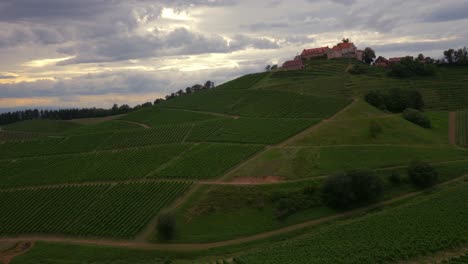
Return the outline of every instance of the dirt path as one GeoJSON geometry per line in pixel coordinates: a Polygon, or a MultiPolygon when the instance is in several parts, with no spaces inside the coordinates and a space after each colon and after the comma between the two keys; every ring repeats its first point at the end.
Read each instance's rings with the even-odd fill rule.
{"type": "Polygon", "coordinates": [[[450,144],[455,145],[457,144],[456,139],[456,112],[450,112],[449,115],[449,129],[448,133],[449,139],[450,144]]]}
{"type": "Polygon", "coordinates": [[[462,256],[466,254],[468,254],[468,246],[465,246],[460,248],[442,251],[436,253],[436,254],[423,257],[421,257],[408,261],[404,261],[398,262],[401,264],[410,264],[431,263],[441,263],[452,258],[454,258],[462,256]]]}
{"type": "MultiPolygon", "coordinates": [[[[264,239],[318,225],[361,213],[407,199],[424,193],[424,191],[417,192],[413,192],[397,197],[369,206],[349,211],[331,216],[309,221],[254,235],[235,239],[211,243],[177,244],[153,244],[145,242],[131,241],[105,240],[81,239],[56,236],[23,236],[6,238],[0,238],[0,242],[4,241],[7,242],[17,242],[26,240],[31,241],[37,241],[56,242],[77,244],[98,245],[131,248],[135,249],[158,250],[184,251],[203,250],[214,248],[241,244],[258,240],[264,239]]],[[[468,175],[464,175],[455,179],[440,184],[439,186],[441,186],[465,179],[468,175]]]]}
{"type": "Polygon", "coordinates": [[[117,120],[120,121],[131,124],[137,125],[146,129],[150,129],[151,127],[149,125],[139,122],[127,120],[119,119],[117,120]]]}
{"type": "Polygon", "coordinates": [[[0,263],[5,264],[9,264],[14,257],[21,255],[25,253],[30,250],[33,246],[33,242],[27,241],[19,241],[14,247],[8,250],[1,252],[0,253],[0,263]]]}

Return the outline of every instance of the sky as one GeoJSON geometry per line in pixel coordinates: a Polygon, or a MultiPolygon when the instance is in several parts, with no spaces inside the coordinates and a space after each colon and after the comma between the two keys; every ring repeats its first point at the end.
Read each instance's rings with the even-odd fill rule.
{"type": "Polygon", "coordinates": [[[374,0],[192,0],[1,0],[0,5],[0,108],[55,107],[110,107],[113,103],[134,105],[154,100],[171,92],[209,80],[219,84],[247,73],[260,72],[269,64],[278,64],[292,58],[306,48],[333,46],[343,38],[349,38],[359,48],[372,47],[379,56],[391,57],[422,54],[437,58],[442,57],[443,49],[468,47],[468,0],[374,0]]]}

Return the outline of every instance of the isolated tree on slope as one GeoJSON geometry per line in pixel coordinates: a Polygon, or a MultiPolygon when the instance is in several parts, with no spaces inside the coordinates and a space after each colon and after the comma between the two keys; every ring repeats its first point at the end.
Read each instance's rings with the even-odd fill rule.
{"type": "Polygon", "coordinates": [[[268,64],[265,68],[265,71],[270,71],[271,66],[269,65],[268,64]]]}
{"type": "Polygon", "coordinates": [[[363,59],[366,64],[370,64],[375,60],[376,56],[375,52],[372,48],[368,47],[366,47],[364,51],[364,54],[363,59]]]}

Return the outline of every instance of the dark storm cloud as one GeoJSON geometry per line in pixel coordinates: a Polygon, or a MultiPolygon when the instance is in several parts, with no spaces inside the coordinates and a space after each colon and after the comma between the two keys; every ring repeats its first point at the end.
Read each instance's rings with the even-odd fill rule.
{"type": "Polygon", "coordinates": [[[216,34],[206,35],[190,31],[184,28],[179,28],[172,31],[168,34],[160,34],[157,31],[155,35],[142,37],[138,36],[129,37],[120,35],[109,38],[97,40],[93,42],[82,42],[73,46],[59,49],[58,51],[69,55],[76,55],[76,57],[59,63],[59,65],[64,65],[82,63],[89,63],[119,61],[133,59],[148,58],[158,56],[191,55],[210,53],[227,53],[250,47],[260,49],[270,49],[279,48],[278,44],[270,40],[262,38],[254,38],[241,35],[234,36],[231,42],[216,34]]]}

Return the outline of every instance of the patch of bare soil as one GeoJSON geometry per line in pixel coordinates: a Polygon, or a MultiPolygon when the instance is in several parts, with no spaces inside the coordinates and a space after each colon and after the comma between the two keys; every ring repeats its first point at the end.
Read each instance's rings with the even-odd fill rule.
{"type": "Polygon", "coordinates": [[[449,140],[450,144],[455,145],[456,145],[456,112],[450,112],[449,115],[449,140]]]}
{"type": "Polygon", "coordinates": [[[0,252],[0,263],[5,264],[9,264],[14,257],[21,255],[25,253],[32,248],[33,244],[33,242],[27,241],[23,241],[16,243],[16,245],[12,248],[2,252],[0,252]]]}
{"type": "Polygon", "coordinates": [[[281,177],[277,176],[268,176],[264,177],[243,177],[235,178],[229,183],[238,184],[245,184],[247,185],[252,184],[250,185],[259,184],[278,183],[283,181],[281,177]]]}

